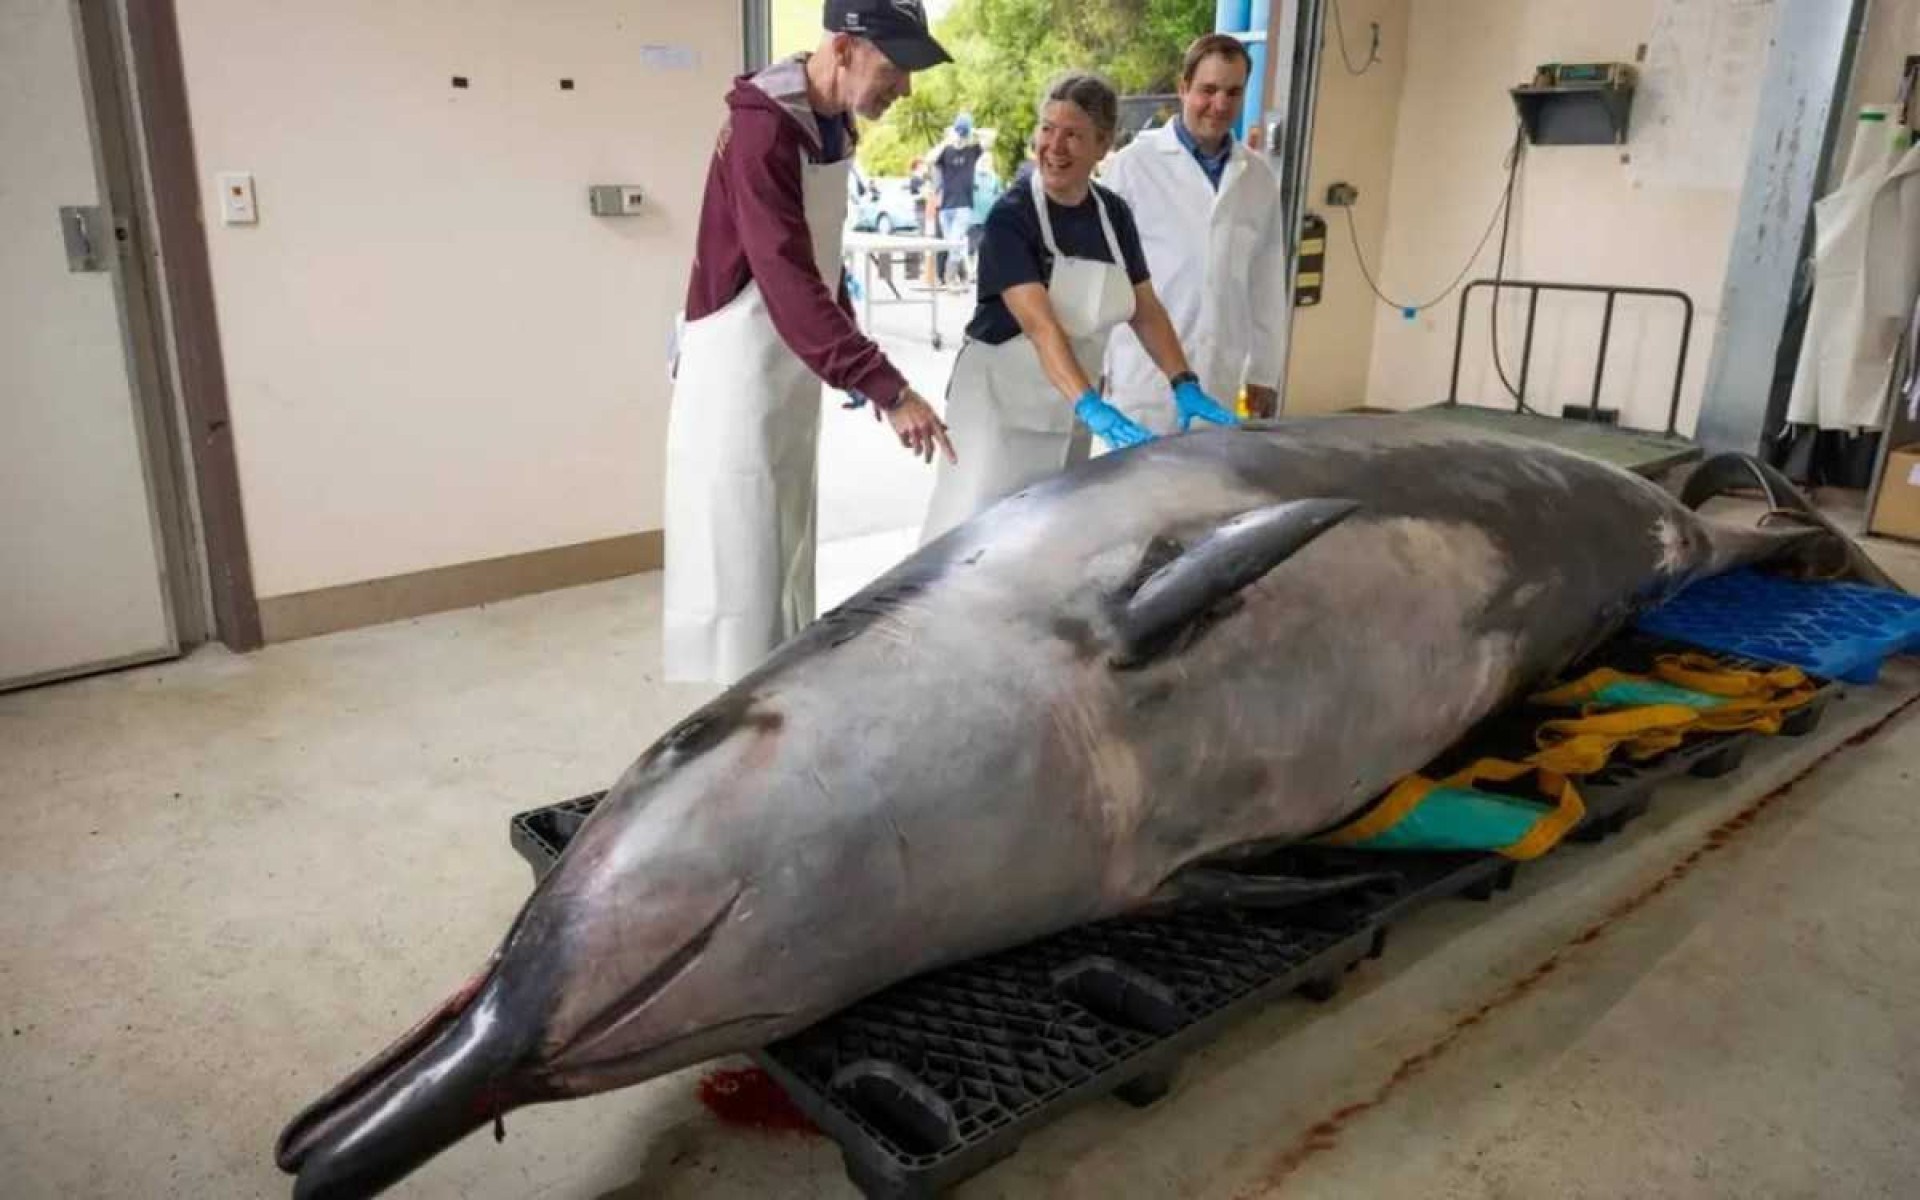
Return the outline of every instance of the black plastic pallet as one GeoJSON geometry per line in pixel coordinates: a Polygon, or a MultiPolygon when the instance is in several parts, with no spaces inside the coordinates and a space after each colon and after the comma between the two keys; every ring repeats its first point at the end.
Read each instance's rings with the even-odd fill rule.
{"type": "MultiPolygon", "coordinates": [[[[1122,918],[1073,929],[1030,944],[906,980],[754,1055],[806,1114],[840,1145],[850,1179],[873,1200],[913,1200],[936,1196],[1013,1153],[1024,1136],[1082,1104],[1110,1095],[1143,1106],[1165,1094],[1181,1060],[1236,1020],[1290,993],[1329,1000],[1353,966],[1384,951],[1390,928],[1427,905],[1456,896],[1485,901],[1513,884],[1519,863],[1486,853],[1390,853],[1294,845],[1237,869],[1310,878],[1388,872],[1394,880],[1287,910],[1214,909],[1122,918]]],[[[1581,783],[1588,814],[1572,840],[1599,841],[1647,810],[1660,784],[1684,774],[1720,778],[1742,765],[1752,734],[1700,737],[1650,763],[1614,767],[1581,783]]],[[[604,793],[521,814],[512,820],[511,841],[540,879],[604,793]]],[[[1538,710],[1500,717],[1477,730],[1434,770],[1486,755],[1514,757],[1530,750],[1538,710]]],[[[1625,670],[1643,670],[1659,652],[1684,648],[1637,633],[1617,639],[1591,661],[1625,670]]],[[[1830,686],[1789,721],[1785,734],[1804,734],[1816,727],[1834,692],[1830,686]]],[[[1755,665],[1732,656],[1715,655],[1726,665],[1755,665]]]]}

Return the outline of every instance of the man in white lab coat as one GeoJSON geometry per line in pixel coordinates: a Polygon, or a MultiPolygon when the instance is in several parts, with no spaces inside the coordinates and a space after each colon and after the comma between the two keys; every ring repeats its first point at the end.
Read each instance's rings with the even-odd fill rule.
{"type": "MultiPolygon", "coordinates": [[[[1101,182],[1126,200],[1135,215],[1152,277],[1205,392],[1230,406],[1245,387],[1249,412],[1255,417],[1274,416],[1282,367],[1281,336],[1288,314],[1286,235],[1277,181],[1267,164],[1233,137],[1247,88],[1252,61],[1241,41],[1218,33],[1198,39],[1186,53],[1179,88],[1181,112],[1163,127],[1145,132],[1107,165],[1101,182]]],[[[1156,434],[1174,431],[1177,422],[1167,383],[1132,331],[1123,326],[1111,337],[1106,366],[1111,404],[1156,434]]]]}

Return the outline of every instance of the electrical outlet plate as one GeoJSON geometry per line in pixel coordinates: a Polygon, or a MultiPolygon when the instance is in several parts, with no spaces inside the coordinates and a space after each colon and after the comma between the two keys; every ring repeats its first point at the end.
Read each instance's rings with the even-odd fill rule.
{"type": "Polygon", "coordinates": [[[644,194],[642,189],[635,185],[590,185],[589,190],[589,209],[595,216],[629,216],[639,214],[644,204],[644,194]]]}
{"type": "Polygon", "coordinates": [[[226,225],[254,225],[258,221],[253,176],[246,172],[225,172],[219,177],[222,221],[226,225]]]}

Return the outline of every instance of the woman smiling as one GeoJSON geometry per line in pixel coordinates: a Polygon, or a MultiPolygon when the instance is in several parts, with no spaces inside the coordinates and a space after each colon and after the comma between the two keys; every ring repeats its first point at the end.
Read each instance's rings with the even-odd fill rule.
{"type": "Polygon", "coordinates": [[[1170,382],[1179,413],[1229,425],[1235,418],[1202,392],[1151,282],[1133,214],[1121,198],[1092,182],[1093,171],[1114,146],[1118,99],[1110,84],[1090,73],[1068,73],[1050,84],[1041,103],[1030,185],[1009,190],[987,216],[978,265],[979,301],[951,379],[946,417],[953,440],[970,448],[962,464],[942,462],[921,540],[930,541],[990,504],[1064,468],[1075,449],[1075,419],[1116,449],[1138,445],[1154,436],[1104,401],[1095,386],[1110,331],[1125,323],[1170,382]]]}

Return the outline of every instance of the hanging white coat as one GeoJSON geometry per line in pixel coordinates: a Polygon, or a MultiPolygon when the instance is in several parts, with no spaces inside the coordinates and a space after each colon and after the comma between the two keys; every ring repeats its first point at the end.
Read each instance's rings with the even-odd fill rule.
{"type": "MultiPolygon", "coordinates": [[[[1138,227],[1154,289],[1169,313],[1189,361],[1207,394],[1231,407],[1244,384],[1278,388],[1283,365],[1282,340],[1288,318],[1287,243],[1278,185],[1267,163],[1236,142],[1217,192],[1170,123],[1142,134],[1107,165],[1100,181],[1128,201],[1138,227]]],[[[1156,434],[1177,428],[1169,384],[1130,328],[1122,327],[1111,338],[1106,364],[1111,403],[1156,434]]]]}
{"type": "Polygon", "coordinates": [[[1788,412],[1789,422],[1827,430],[1876,431],[1885,425],[1894,360],[1920,284],[1920,149],[1908,149],[1893,136],[1892,109],[1876,106],[1863,111],[1843,183],[1817,203],[1813,299],[1788,412]]]}

